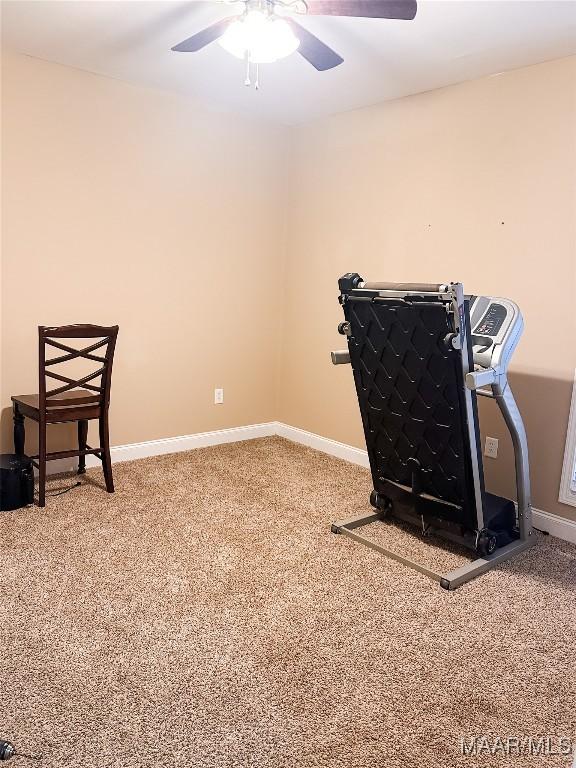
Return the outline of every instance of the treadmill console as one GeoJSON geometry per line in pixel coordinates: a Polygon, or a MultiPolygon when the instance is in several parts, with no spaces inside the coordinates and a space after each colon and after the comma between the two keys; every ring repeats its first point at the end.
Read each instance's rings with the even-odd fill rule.
{"type": "Polygon", "coordinates": [[[504,373],[507,369],[512,355],[522,333],[523,327],[523,320],[518,306],[513,302],[507,299],[485,296],[476,296],[470,298],[470,322],[474,361],[475,366],[483,368],[495,368],[504,373]]]}
{"type": "Polygon", "coordinates": [[[496,337],[506,319],[507,314],[506,309],[502,304],[494,303],[490,303],[487,311],[473,330],[475,334],[496,337]]]}

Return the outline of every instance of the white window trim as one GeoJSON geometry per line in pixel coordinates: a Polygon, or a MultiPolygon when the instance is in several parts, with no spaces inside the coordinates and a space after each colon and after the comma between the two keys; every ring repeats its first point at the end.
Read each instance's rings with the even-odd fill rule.
{"type": "Polygon", "coordinates": [[[567,432],[565,452],[560,486],[559,501],[562,503],[576,506],[576,369],[572,394],[570,413],[567,432]]]}

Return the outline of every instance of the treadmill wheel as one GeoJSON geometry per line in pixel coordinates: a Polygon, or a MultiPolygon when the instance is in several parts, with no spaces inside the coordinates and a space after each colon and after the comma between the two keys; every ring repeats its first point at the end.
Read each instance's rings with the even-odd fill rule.
{"type": "Polygon", "coordinates": [[[392,504],[391,500],[387,497],[380,494],[376,491],[372,491],[370,495],[370,503],[373,508],[382,514],[383,518],[392,508],[392,504]]]}
{"type": "Polygon", "coordinates": [[[351,327],[350,322],[346,321],[345,321],[338,323],[338,332],[339,334],[349,336],[350,334],[351,327]]]}
{"type": "Polygon", "coordinates": [[[480,556],[484,556],[493,554],[497,548],[498,544],[498,539],[496,535],[488,529],[483,529],[479,535],[476,547],[477,554],[480,556]]]}

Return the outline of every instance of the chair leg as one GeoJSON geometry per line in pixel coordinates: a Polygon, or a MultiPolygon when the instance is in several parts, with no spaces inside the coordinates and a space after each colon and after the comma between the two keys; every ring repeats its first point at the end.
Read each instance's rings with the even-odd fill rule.
{"type": "Polygon", "coordinates": [[[17,403],[13,403],[13,410],[14,432],[14,442],[15,454],[23,457],[25,449],[25,431],[24,416],[19,411],[17,403]]]}
{"type": "MultiPolygon", "coordinates": [[[[86,450],[88,429],[88,420],[78,420],[78,445],[80,451],[86,450]]],[[[78,475],[86,473],[86,459],[85,455],[80,455],[78,463],[78,475]]]]}
{"type": "Polygon", "coordinates": [[[46,423],[41,421],[39,424],[39,455],[38,459],[39,467],[39,507],[45,507],[46,489],[46,423]]]}
{"type": "Polygon", "coordinates": [[[109,436],[108,411],[106,410],[101,416],[99,420],[100,447],[102,455],[102,461],[107,493],[114,493],[114,487],[110,451],[109,436]]]}

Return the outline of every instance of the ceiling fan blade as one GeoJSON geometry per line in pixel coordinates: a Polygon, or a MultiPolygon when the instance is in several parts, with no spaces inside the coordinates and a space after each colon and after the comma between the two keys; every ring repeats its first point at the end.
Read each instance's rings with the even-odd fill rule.
{"type": "Polygon", "coordinates": [[[174,46],[171,50],[179,52],[197,52],[223,35],[230,22],[239,17],[233,16],[221,20],[174,46]]]}
{"type": "Polygon", "coordinates": [[[417,11],[417,0],[306,0],[309,15],[323,15],[344,16],[391,19],[413,20],[417,11]]]}
{"type": "Polygon", "coordinates": [[[337,66],[343,62],[343,58],[314,35],[291,18],[283,17],[290,25],[294,33],[299,40],[300,44],[298,51],[307,61],[319,71],[323,71],[331,69],[337,66]]]}

